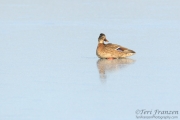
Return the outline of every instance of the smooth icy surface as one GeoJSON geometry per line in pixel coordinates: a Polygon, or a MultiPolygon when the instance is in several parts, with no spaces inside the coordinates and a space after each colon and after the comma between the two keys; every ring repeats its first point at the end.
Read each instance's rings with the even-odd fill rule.
{"type": "Polygon", "coordinates": [[[37,0],[24,1],[22,0],[5,0],[0,2],[0,119],[3,120],[131,120],[136,119],[135,111],[139,109],[156,110],[154,109],[180,111],[179,105],[180,103],[180,81],[180,61],[180,0],[127,0],[126,2],[123,0],[100,1],[80,0],[74,1],[66,0],[62,1],[54,0],[49,1],[37,0]],[[96,56],[97,38],[101,32],[106,34],[107,38],[110,42],[122,45],[138,52],[130,58],[110,61],[106,60],[99,60],[96,56]]]}

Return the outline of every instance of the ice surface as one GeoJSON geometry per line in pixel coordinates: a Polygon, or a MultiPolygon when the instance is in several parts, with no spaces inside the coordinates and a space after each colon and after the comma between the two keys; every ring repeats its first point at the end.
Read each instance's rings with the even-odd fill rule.
{"type": "Polygon", "coordinates": [[[68,0],[64,1],[53,0],[49,1],[37,0],[26,1],[20,0],[5,0],[0,2],[0,97],[0,119],[3,120],[123,120],[131,120],[136,119],[136,109],[142,109],[153,110],[157,109],[162,110],[179,110],[180,78],[179,70],[180,66],[180,49],[179,45],[180,31],[180,18],[179,14],[180,8],[180,4],[179,0],[134,0],[122,1],[124,0],[98,1],[82,0],[72,1],[68,0]],[[105,33],[108,40],[112,43],[116,43],[136,51],[135,55],[126,59],[110,61],[106,60],[99,60],[96,55],[97,39],[100,33],[105,33]]]}

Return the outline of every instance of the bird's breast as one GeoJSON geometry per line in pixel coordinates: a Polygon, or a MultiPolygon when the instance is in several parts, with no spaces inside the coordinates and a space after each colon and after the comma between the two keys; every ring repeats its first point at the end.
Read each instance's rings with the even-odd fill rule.
{"type": "Polygon", "coordinates": [[[100,43],[99,43],[97,47],[97,48],[96,52],[97,56],[101,58],[102,57],[104,46],[105,48],[104,44],[100,43]]]}

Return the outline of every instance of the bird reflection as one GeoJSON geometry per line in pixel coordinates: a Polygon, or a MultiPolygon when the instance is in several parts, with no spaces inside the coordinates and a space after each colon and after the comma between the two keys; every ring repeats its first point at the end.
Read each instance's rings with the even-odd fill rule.
{"type": "Polygon", "coordinates": [[[118,71],[118,70],[123,68],[127,66],[129,64],[131,64],[135,62],[135,60],[127,58],[122,58],[120,59],[115,59],[111,60],[105,59],[100,59],[97,61],[97,65],[99,72],[100,77],[103,83],[104,82],[105,82],[107,77],[107,75],[106,77],[107,73],[118,71]]]}

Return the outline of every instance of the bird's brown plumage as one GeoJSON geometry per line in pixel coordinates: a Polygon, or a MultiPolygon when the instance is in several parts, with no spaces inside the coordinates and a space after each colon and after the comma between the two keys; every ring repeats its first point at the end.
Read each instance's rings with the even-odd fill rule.
{"type": "Polygon", "coordinates": [[[106,59],[111,58],[116,58],[116,59],[118,58],[127,57],[132,55],[136,53],[134,51],[119,45],[115,44],[110,44],[112,43],[106,44],[104,44],[104,41],[108,41],[105,36],[106,35],[101,33],[98,39],[98,44],[97,48],[96,53],[99,58],[108,58],[106,59]]]}

